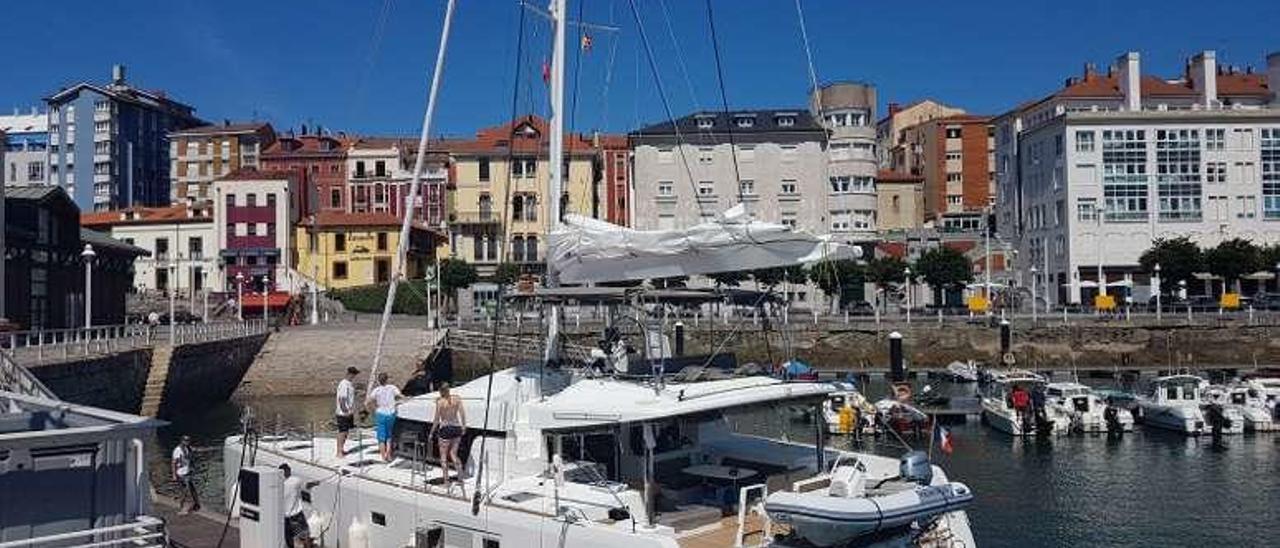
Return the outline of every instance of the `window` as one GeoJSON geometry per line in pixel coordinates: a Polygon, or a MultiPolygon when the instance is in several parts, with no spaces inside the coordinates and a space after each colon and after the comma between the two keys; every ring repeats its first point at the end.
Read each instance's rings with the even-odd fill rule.
{"type": "Polygon", "coordinates": [[[795,116],[789,115],[778,115],[775,122],[779,127],[794,127],[796,120],[795,116]]]}
{"type": "Polygon", "coordinates": [[[755,184],[754,180],[747,179],[739,181],[739,194],[745,196],[752,196],[756,194],[755,189],[755,184]]]}
{"type": "Polygon", "coordinates": [[[1201,180],[1200,178],[1201,154],[1198,129],[1193,129],[1157,130],[1156,154],[1157,162],[1157,187],[1159,216],[1160,220],[1198,220],[1202,218],[1201,180]]]}
{"type": "Polygon", "coordinates": [[[1206,162],[1205,167],[1205,182],[1210,183],[1227,183],[1227,166],[1226,162],[1206,162]]]}
{"type": "Polygon", "coordinates": [[[108,133],[111,128],[111,121],[97,121],[94,125],[94,129],[96,133],[108,133]]]}
{"type": "Polygon", "coordinates": [[[856,230],[871,230],[874,224],[875,212],[872,210],[855,210],[852,219],[852,228],[856,230]]]}
{"type": "Polygon", "coordinates": [[[101,99],[95,99],[94,104],[95,112],[109,112],[110,109],[108,101],[101,99]]]}
{"type": "Polygon", "coordinates": [[[1076,152],[1093,152],[1095,149],[1095,133],[1092,131],[1076,131],[1075,136],[1075,148],[1076,152]]]}
{"type": "Polygon", "coordinates": [[[948,161],[959,161],[963,158],[961,152],[947,152],[944,158],[948,161]]]}
{"type": "Polygon", "coordinates": [[[275,193],[270,193],[266,195],[267,201],[267,207],[273,210],[276,208],[277,201],[277,197],[275,193]]]}
{"type": "Polygon", "coordinates": [[[851,176],[831,176],[829,180],[831,192],[837,194],[850,192],[851,188],[851,176]]]}
{"type": "Polygon", "coordinates": [[[1209,128],[1205,130],[1205,150],[1215,150],[1220,151],[1225,149],[1225,128],[1209,128]]]}
{"type": "Polygon", "coordinates": [[[1146,130],[1103,130],[1102,135],[1104,212],[1106,221],[1141,221],[1148,219],[1148,194],[1149,178],[1147,172],[1147,143],[1145,138],[1146,130]]]}
{"type": "Polygon", "coordinates": [[[851,214],[850,210],[834,210],[830,212],[831,226],[832,232],[846,232],[850,230],[851,224],[851,214]]]}
{"type": "Polygon", "coordinates": [[[785,226],[791,229],[795,229],[797,225],[796,214],[795,212],[782,212],[780,215],[780,223],[785,226]]]}
{"type": "Polygon", "coordinates": [[[1237,218],[1248,219],[1256,218],[1256,196],[1237,196],[1237,201],[1238,207],[1237,218]]]}
{"type": "Polygon", "coordinates": [[[1263,216],[1267,219],[1280,219],[1280,128],[1264,128],[1261,132],[1262,194],[1263,206],[1263,216]]]}
{"type": "Polygon", "coordinates": [[[947,197],[947,205],[961,205],[963,196],[960,194],[948,194],[947,197]]]}
{"type": "Polygon", "coordinates": [[[376,235],[376,249],[379,251],[387,251],[388,247],[388,234],[385,232],[378,232],[376,235]]]}
{"type": "Polygon", "coordinates": [[[525,260],[529,262],[538,262],[538,240],[536,235],[527,235],[525,239],[525,260]]]}
{"type": "Polygon", "coordinates": [[[698,116],[697,119],[697,127],[701,129],[711,129],[714,125],[714,118],[710,116],[698,116]]]}
{"type": "Polygon", "coordinates": [[[203,260],[203,243],[201,237],[189,237],[188,242],[188,257],[192,260],[203,260]]]}
{"type": "Polygon", "coordinates": [[[754,127],[755,117],[753,116],[736,116],[735,119],[735,125],[740,128],[750,128],[754,127]]]}
{"type": "Polygon", "coordinates": [[[382,160],[375,161],[375,176],[380,177],[385,177],[387,174],[386,166],[386,162],[382,160]]]}
{"type": "Polygon", "coordinates": [[[798,193],[797,187],[797,183],[795,179],[782,179],[780,186],[780,193],[782,194],[793,195],[798,193]]]}
{"type": "Polygon", "coordinates": [[[226,207],[234,207],[236,204],[235,194],[229,193],[226,196],[226,207]]]}
{"type": "Polygon", "coordinates": [[[341,193],[340,189],[335,188],[330,190],[330,208],[341,208],[341,193]]]}
{"type": "Polygon", "coordinates": [[[347,262],[345,261],[334,261],[332,264],[332,277],[339,280],[346,279],[348,275],[347,262]]]}
{"type": "Polygon", "coordinates": [[[851,146],[847,143],[832,143],[829,149],[831,160],[845,160],[850,158],[851,146]]]}
{"type": "Polygon", "coordinates": [[[28,179],[32,181],[40,181],[44,179],[44,162],[40,161],[33,161],[28,163],[28,179]]]}
{"type": "Polygon", "coordinates": [[[948,139],[956,139],[961,138],[962,134],[962,129],[958,127],[949,127],[945,129],[945,137],[948,139]]]}
{"type": "Polygon", "coordinates": [[[258,223],[251,222],[247,224],[247,235],[254,236],[258,235],[258,231],[257,229],[258,223]]]}
{"type": "Polygon", "coordinates": [[[711,164],[714,160],[714,151],[713,147],[699,147],[698,152],[698,162],[704,165],[711,164]]]}
{"type": "Polygon", "coordinates": [[[155,253],[157,261],[166,261],[169,257],[169,240],[166,238],[157,238],[155,241],[155,253]]]}
{"type": "Polygon", "coordinates": [[[108,162],[98,162],[94,164],[94,175],[111,175],[111,164],[108,162]]]}
{"type": "Polygon", "coordinates": [[[662,147],[657,149],[658,158],[658,162],[664,164],[668,164],[673,162],[673,149],[669,147],[662,147]]]}
{"type": "Polygon", "coordinates": [[[714,181],[699,181],[697,184],[697,191],[699,196],[714,196],[715,194],[714,181]]]}
{"type": "Polygon", "coordinates": [[[740,161],[747,162],[755,161],[755,145],[740,145],[738,151],[738,157],[740,161]]]}
{"type": "Polygon", "coordinates": [[[110,153],[111,141],[100,141],[95,143],[95,155],[106,155],[110,153]]]}
{"type": "Polygon", "coordinates": [[[333,235],[334,241],[334,248],[336,252],[346,252],[346,234],[340,232],[333,235]]]}
{"type": "Polygon", "coordinates": [[[246,207],[256,207],[257,203],[256,194],[252,193],[248,193],[246,199],[246,207]]]}
{"type": "Polygon", "coordinates": [[[536,177],[537,167],[537,163],[536,159],[530,158],[517,158],[512,160],[512,175],[517,178],[531,178],[536,177]]]}
{"type": "Polygon", "coordinates": [[[962,173],[958,172],[950,172],[946,174],[946,181],[950,183],[951,182],[962,182],[962,173]]]}
{"type": "Polygon", "coordinates": [[[363,178],[367,176],[364,161],[357,161],[355,165],[355,171],[354,178],[363,178]]]}
{"type": "Polygon", "coordinates": [[[487,157],[478,157],[478,180],[482,182],[486,182],[490,181],[490,159],[487,157]]]}

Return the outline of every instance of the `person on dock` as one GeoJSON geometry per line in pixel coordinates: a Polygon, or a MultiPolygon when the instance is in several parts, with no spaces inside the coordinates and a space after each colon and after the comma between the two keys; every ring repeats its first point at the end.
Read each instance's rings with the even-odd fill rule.
{"type": "Polygon", "coordinates": [[[356,393],[354,381],[361,371],[354,367],[348,367],[345,376],[338,384],[335,401],[335,424],[337,431],[336,457],[343,460],[346,453],[345,445],[349,431],[355,427],[356,393]]]}
{"type": "Polygon", "coordinates": [[[281,507],[284,515],[285,544],[290,548],[300,547],[305,548],[311,548],[313,543],[302,503],[302,491],[312,489],[321,482],[314,481],[303,483],[299,478],[292,476],[290,467],[286,462],[278,466],[284,477],[282,492],[283,500],[281,507]]]}
{"type": "Polygon", "coordinates": [[[448,383],[441,383],[430,434],[429,438],[438,434],[438,440],[439,456],[442,467],[443,477],[446,483],[450,482],[449,476],[450,462],[455,466],[460,483],[463,472],[463,467],[458,455],[458,448],[465,434],[466,414],[461,398],[450,393],[450,387],[448,383]]]}
{"type": "Polygon", "coordinates": [[[178,503],[178,513],[182,515],[200,510],[200,502],[192,468],[193,461],[192,456],[191,439],[189,435],[183,435],[179,444],[172,453],[171,464],[172,478],[178,485],[181,491],[181,495],[178,503]],[[188,497],[192,500],[188,509],[183,509],[188,497]]]}
{"type": "Polygon", "coordinates": [[[375,428],[381,456],[384,462],[390,462],[392,458],[392,445],[391,440],[396,418],[396,406],[404,397],[399,388],[390,382],[388,374],[382,371],[377,378],[378,386],[369,392],[366,401],[366,405],[373,405],[375,409],[375,428]]]}
{"type": "Polygon", "coordinates": [[[418,365],[410,378],[403,387],[402,392],[407,397],[412,397],[426,394],[432,390],[433,378],[427,370],[427,363],[424,361],[418,365]]]}

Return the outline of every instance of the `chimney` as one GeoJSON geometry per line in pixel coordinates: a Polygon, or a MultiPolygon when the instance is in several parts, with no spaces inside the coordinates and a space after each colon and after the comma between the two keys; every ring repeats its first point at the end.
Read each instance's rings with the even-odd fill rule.
{"type": "Polygon", "coordinates": [[[1266,75],[1267,84],[1272,94],[1270,105],[1280,107],[1280,51],[1269,53],[1266,59],[1267,62],[1266,75]]]}
{"type": "Polygon", "coordinates": [[[1141,90],[1140,56],[1138,52],[1127,52],[1117,58],[1119,77],[1118,85],[1124,99],[1124,109],[1131,111],[1140,111],[1142,103],[1141,90]]]}
{"type": "Polygon", "coordinates": [[[114,64],[112,71],[112,85],[125,85],[125,79],[126,69],[124,65],[120,64],[114,64]]]}
{"type": "Polygon", "coordinates": [[[902,110],[900,104],[896,102],[889,102],[888,105],[888,116],[892,117],[902,110]]]}
{"type": "Polygon", "coordinates": [[[1218,102],[1217,89],[1217,76],[1216,53],[1212,50],[1206,50],[1191,58],[1188,76],[1192,83],[1201,105],[1207,108],[1211,108],[1218,102]]]}

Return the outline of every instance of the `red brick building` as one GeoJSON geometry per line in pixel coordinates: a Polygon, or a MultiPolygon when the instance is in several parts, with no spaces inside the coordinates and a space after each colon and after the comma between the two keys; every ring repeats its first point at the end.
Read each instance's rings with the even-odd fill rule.
{"type": "Polygon", "coordinates": [[[348,211],[350,198],[346,192],[347,176],[346,159],[354,140],[343,136],[319,135],[295,135],[287,134],[279,136],[261,155],[260,170],[268,172],[286,171],[296,174],[301,196],[300,206],[302,215],[308,215],[318,210],[348,211]],[[334,201],[335,192],[338,200],[334,201]]]}
{"type": "Polygon", "coordinates": [[[981,228],[983,212],[990,206],[994,191],[994,175],[992,126],[990,117],[962,114],[933,119],[904,130],[904,150],[913,157],[909,163],[912,174],[924,177],[924,220],[940,230],[949,231],[973,231],[981,228]]]}
{"type": "Polygon", "coordinates": [[[600,135],[597,146],[600,153],[602,176],[601,184],[604,188],[605,218],[608,222],[622,226],[630,226],[631,197],[630,176],[630,152],[626,135],[600,135]]]}

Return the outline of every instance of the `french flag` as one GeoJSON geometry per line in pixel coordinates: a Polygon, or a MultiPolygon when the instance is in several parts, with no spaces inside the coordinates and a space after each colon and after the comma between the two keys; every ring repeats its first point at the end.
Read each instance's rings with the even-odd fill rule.
{"type": "Polygon", "coordinates": [[[939,425],[937,429],[938,442],[940,450],[949,455],[952,453],[954,449],[952,436],[949,430],[943,426],[939,425]]]}

